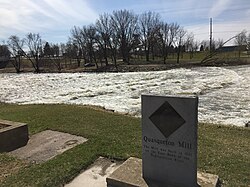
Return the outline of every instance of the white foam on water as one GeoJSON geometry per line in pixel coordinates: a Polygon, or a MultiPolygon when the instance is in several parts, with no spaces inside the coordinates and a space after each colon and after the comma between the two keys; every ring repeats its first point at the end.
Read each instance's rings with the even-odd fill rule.
{"type": "Polygon", "coordinates": [[[26,74],[0,74],[0,102],[24,104],[59,103],[86,105],[96,105],[119,112],[126,113],[136,116],[140,116],[141,100],[141,94],[174,95],[186,95],[195,94],[199,95],[199,121],[202,122],[226,124],[231,125],[244,126],[250,119],[249,109],[250,107],[250,66],[238,66],[229,68],[211,67],[203,67],[187,69],[174,69],[165,71],[151,72],[115,73],[88,73],[34,74],[30,73],[26,74]]]}

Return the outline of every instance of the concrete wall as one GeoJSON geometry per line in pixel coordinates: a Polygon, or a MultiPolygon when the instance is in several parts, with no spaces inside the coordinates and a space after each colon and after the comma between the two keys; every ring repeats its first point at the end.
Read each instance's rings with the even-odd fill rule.
{"type": "Polygon", "coordinates": [[[7,126],[0,129],[0,153],[4,152],[8,152],[14,150],[18,148],[26,145],[29,139],[28,134],[28,128],[27,124],[14,122],[10,121],[2,120],[0,120],[0,124],[5,125],[7,126]]]}

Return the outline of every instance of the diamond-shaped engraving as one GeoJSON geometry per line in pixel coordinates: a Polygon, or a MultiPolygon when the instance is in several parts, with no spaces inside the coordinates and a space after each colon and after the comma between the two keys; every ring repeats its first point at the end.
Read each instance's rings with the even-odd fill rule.
{"type": "Polygon", "coordinates": [[[185,121],[176,111],[167,101],[157,109],[149,118],[153,123],[160,131],[163,135],[167,138],[185,123],[185,121]]]}

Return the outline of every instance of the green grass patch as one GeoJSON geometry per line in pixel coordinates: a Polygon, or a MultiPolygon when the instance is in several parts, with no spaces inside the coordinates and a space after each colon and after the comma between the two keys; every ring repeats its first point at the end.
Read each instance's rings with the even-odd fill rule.
{"type": "MultiPolygon", "coordinates": [[[[141,128],[140,119],[132,117],[83,106],[71,105],[24,105],[24,106],[4,104],[0,104],[0,118],[3,119],[28,123],[29,131],[31,135],[47,129],[55,130],[83,136],[89,139],[87,142],[63,153],[48,161],[41,164],[31,165],[23,164],[19,170],[6,177],[0,186],[60,186],[72,180],[80,171],[84,169],[92,163],[100,156],[104,156],[114,159],[124,160],[131,156],[141,157],[141,128]]],[[[250,130],[246,128],[229,127],[205,124],[199,124],[198,170],[219,174],[224,186],[248,186],[250,183],[249,175],[250,161],[249,154],[250,150],[249,145],[250,130]]],[[[11,164],[19,161],[4,154],[0,154],[0,161],[11,164]]]]}

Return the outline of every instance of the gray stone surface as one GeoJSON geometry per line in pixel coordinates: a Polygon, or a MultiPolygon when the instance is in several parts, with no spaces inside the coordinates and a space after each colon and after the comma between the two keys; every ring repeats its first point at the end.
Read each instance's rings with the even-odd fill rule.
{"type": "Polygon", "coordinates": [[[69,183],[64,186],[67,187],[107,187],[106,178],[108,176],[121,165],[121,162],[119,161],[113,161],[109,159],[103,157],[99,157],[94,163],[85,170],[69,183]]]}
{"type": "MultiPolygon", "coordinates": [[[[109,176],[106,179],[108,187],[148,187],[147,183],[146,183],[142,177],[142,160],[137,158],[131,157],[127,160],[119,167],[109,176]]],[[[218,182],[218,176],[216,175],[206,173],[198,172],[197,174],[198,180],[198,184],[202,187],[216,187],[218,182]]],[[[152,185],[149,187],[182,187],[182,185],[169,186],[161,184],[156,184],[158,185],[152,185]]]]}
{"type": "Polygon", "coordinates": [[[142,187],[146,187],[147,185],[143,178],[142,177],[142,161],[139,159],[132,157],[131,157],[127,160],[106,179],[108,186],[109,187],[135,187],[139,186],[142,187]]]}
{"type": "Polygon", "coordinates": [[[171,186],[193,187],[197,186],[197,132],[198,110],[198,97],[173,97],[142,95],[142,159],[143,177],[149,186],[155,186],[171,186]]]}
{"type": "Polygon", "coordinates": [[[217,186],[219,182],[219,178],[218,175],[211,174],[202,172],[198,172],[197,174],[198,184],[202,187],[215,187],[217,186]]]}
{"type": "Polygon", "coordinates": [[[46,161],[67,150],[72,148],[77,145],[83,143],[87,141],[87,139],[83,137],[79,136],[77,136],[66,133],[55,131],[50,130],[46,130],[46,131],[41,132],[34,135],[30,137],[30,140],[29,140],[27,145],[25,146],[10,152],[8,153],[10,154],[17,157],[21,159],[23,159],[36,163],[40,163],[46,161]]]}
{"type": "Polygon", "coordinates": [[[29,139],[28,130],[27,124],[23,123],[16,122],[4,120],[0,120],[0,153],[5,152],[11,151],[26,145],[29,139]]]}

